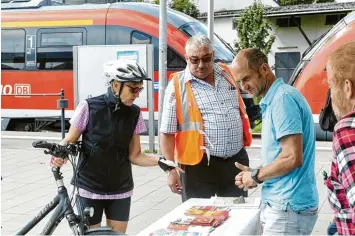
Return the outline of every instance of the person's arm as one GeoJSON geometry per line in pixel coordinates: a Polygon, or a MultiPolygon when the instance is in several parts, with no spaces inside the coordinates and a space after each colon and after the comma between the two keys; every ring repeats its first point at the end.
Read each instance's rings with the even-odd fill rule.
{"type": "Polygon", "coordinates": [[[276,100],[274,105],[272,104],[271,116],[274,126],[276,139],[280,142],[280,146],[282,150],[276,159],[270,164],[261,168],[257,177],[259,180],[264,181],[273,178],[285,175],[299,167],[303,164],[303,124],[303,116],[307,116],[307,111],[303,111],[295,95],[285,94],[276,100]]]}
{"type": "Polygon", "coordinates": [[[170,161],[167,161],[164,156],[159,155],[149,154],[145,154],[141,152],[140,134],[146,131],[146,127],[144,123],[142,113],[140,113],[137,123],[136,128],[129,147],[129,158],[132,164],[134,164],[140,166],[152,166],[159,165],[160,168],[164,171],[168,171],[175,168],[179,171],[183,171],[178,167],[176,166],[174,162],[170,161]]]}
{"type": "MultiPolygon", "coordinates": [[[[272,112],[272,121],[274,124],[276,138],[279,140],[282,151],[280,153],[273,162],[266,166],[261,167],[257,176],[258,180],[263,181],[285,175],[289,173],[303,164],[303,132],[302,127],[303,123],[302,118],[302,112],[300,109],[298,104],[293,96],[286,94],[277,100],[277,103],[273,105],[272,112]]],[[[245,187],[252,187],[256,184],[251,177],[251,172],[252,170],[237,163],[236,166],[245,172],[241,174],[236,179],[236,185],[240,186],[240,188],[245,187]]]]}
{"type": "Polygon", "coordinates": [[[346,194],[346,197],[351,207],[351,208],[355,208],[355,158],[354,148],[355,146],[355,129],[347,127],[341,127],[342,124],[340,120],[340,124],[338,125],[339,129],[334,131],[333,145],[335,150],[339,173],[339,180],[343,187],[346,194]]]}
{"type": "Polygon", "coordinates": [[[134,134],[129,147],[129,160],[130,160],[132,164],[140,166],[154,166],[158,165],[159,157],[158,155],[150,154],[145,154],[141,152],[140,134],[134,134]]]}
{"type": "Polygon", "coordinates": [[[160,143],[161,151],[164,157],[168,160],[174,161],[175,140],[175,134],[172,134],[160,133],[160,143]]]}
{"type": "MultiPolygon", "coordinates": [[[[264,167],[261,167],[257,176],[258,180],[263,181],[277,177],[285,175],[295,169],[301,166],[303,162],[302,137],[299,133],[295,135],[291,135],[281,138],[280,145],[282,150],[278,157],[276,158],[274,162],[264,167]]],[[[235,178],[235,184],[240,188],[251,188],[257,185],[251,176],[253,169],[249,167],[236,163],[236,167],[242,170],[235,178]]]]}
{"type": "MultiPolygon", "coordinates": [[[[83,100],[79,104],[75,110],[74,114],[70,120],[71,125],[68,132],[66,136],[59,144],[64,145],[68,143],[74,143],[78,141],[81,135],[85,130],[88,122],[89,114],[88,105],[87,101],[83,100]]],[[[67,160],[63,160],[62,158],[55,158],[53,157],[51,161],[51,165],[56,166],[61,166],[66,163],[67,160]]]]}
{"type": "MultiPolygon", "coordinates": [[[[164,106],[162,114],[162,120],[160,130],[160,146],[162,154],[168,159],[166,160],[174,161],[175,143],[175,135],[177,131],[177,124],[176,103],[175,94],[173,80],[171,80],[168,85],[165,93],[164,102],[164,106]]],[[[167,183],[172,192],[179,194],[181,194],[183,187],[180,178],[179,174],[176,170],[172,170],[168,172],[167,183]]],[[[181,168],[179,172],[182,172],[181,168]]]]}
{"type": "Polygon", "coordinates": [[[140,135],[138,134],[134,134],[129,148],[129,159],[132,164],[146,167],[159,165],[160,168],[165,171],[169,171],[174,169],[177,171],[183,172],[183,170],[177,166],[176,166],[174,162],[168,161],[163,157],[159,155],[151,154],[146,154],[141,152],[140,135]]]}
{"type": "Polygon", "coordinates": [[[164,108],[162,112],[162,118],[160,130],[160,146],[162,154],[169,160],[174,161],[175,143],[175,135],[177,131],[177,122],[176,105],[176,101],[173,81],[171,80],[168,85],[165,93],[164,102],[164,108]]]}
{"type": "Polygon", "coordinates": [[[89,117],[89,108],[88,104],[86,100],[82,100],[78,105],[71,119],[70,118],[70,123],[71,125],[67,135],[66,136],[62,141],[62,143],[73,143],[77,141],[80,137],[81,135],[86,129],[88,123],[89,117]]]}
{"type": "Polygon", "coordinates": [[[280,143],[282,150],[281,152],[274,162],[267,166],[261,168],[257,177],[260,181],[264,181],[270,179],[288,174],[289,172],[303,165],[303,139],[301,134],[296,134],[294,135],[289,135],[281,138],[280,143]]]}
{"type": "Polygon", "coordinates": [[[82,133],[83,132],[79,129],[72,125],[71,125],[69,129],[68,133],[65,138],[61,141],[61,144],[70,143],[74,143],[78,141],[82,133]]]}

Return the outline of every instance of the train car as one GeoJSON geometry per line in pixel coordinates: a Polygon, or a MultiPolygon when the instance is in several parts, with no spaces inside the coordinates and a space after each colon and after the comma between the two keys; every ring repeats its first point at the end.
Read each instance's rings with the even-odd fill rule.
{"type": "Polygon", "coordinates": [[[355,41],[355,12],[352,12],[341,20],[323,36],[322,36],[311,45],[304,53],[300,62],[294,71],[289,83],[295,87],[304,95],[311,107],[315,124],[316,124],[317,140],[332,140],[332,132],[325,132],[320,129],[319,122],[319,115],[321,110],[325,104],[328,87],[327,82],[326,65],[329,55],[340,46],[346,43],[355,41]]]}
{"type": "MultiPolygon", "coordinates": [[[[22,1],[2,3],[1,26],[1,83],[2,95],[19,95],[17,96],[2,96],[1,102],[2,130],[14,130],[37,131],[44,129],[60,129],[60,112],[57,107],[58,96],[25,96],[29,94],[58,94],[63,87],[66,97],[69,101],[69,106],[65,113],[68,121],[74,110],[73,54],[72,50],[74,45],[108,45],[131,44],[154,44],[154,82],[158,83],[159,29],[159,6],[153,4],[139,3],[88,4],[80,5],[63,5],[50,0],[45,0],[38,2],[33,6],[34,0],[27,2],[22,1]]],[[[197,34],[207,34],[207,29],[201,22],[182,13],[169,9],[167,16],[167,78],[172,73],[186,68],[184,47],[188,38],[197,34]]],[[[216,60],[227,63],[232,62],[234,55],[233,50],[222,39],[215,35],[214,44],[216,60]]],[[[155,108],[158,109],[158,93],[155,91],[155,108]]],[[[148,120],[148,113],[143,111],[144,118],[148,120]]]]}

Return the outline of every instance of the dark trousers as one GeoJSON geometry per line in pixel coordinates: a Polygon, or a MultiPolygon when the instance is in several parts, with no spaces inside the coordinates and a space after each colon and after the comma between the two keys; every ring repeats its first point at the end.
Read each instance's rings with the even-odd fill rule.
{"type": "Polygon", "coordinates": [[[337,227],[335,222],[333,220],[328,226],[327,230],[327,234],[330,236],[335,234],[336,232],[337,234],[337,227]]]}
{"type": "Polygon", "coordinates": [[[186,172],[181,175],[181,181],[183,186],[182,197],[183,202],[191,198],[210,198],[211,196],[232,197],[247,196],[247,192],[240,189],[235,185],[235,177],[240,171],[233,163],[238,162],[249,167],[249,159],[246,151],[243,147],[236,155],[225,159],[211,155],[209,166],[206,154],[200,163],[192,166],[188,165],[181,165],[181,168],[186,172]]]}

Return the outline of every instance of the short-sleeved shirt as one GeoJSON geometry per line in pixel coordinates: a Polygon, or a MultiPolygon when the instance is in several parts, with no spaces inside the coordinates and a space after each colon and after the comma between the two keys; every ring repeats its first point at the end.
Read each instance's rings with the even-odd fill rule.
{"type": "Polygon", "coordinates": [[[280,144],[280,140],[284,137],[289,135],[302,134],[303,142],[303,164],[286,175],[270,179],[264,182],[262,189],[262,202],[269,203],[280,209],[286,210],[288,203],[294,211],[299,211],[313,208],[318,206],[318,193],[317,189],[314,169],[315,163],[315,131],[311,109],[305,99],[298,90],[289,85],[285,84],[282,79],[277,79],[272,85],[265,96],[260,103],[262,114],[262,140],[261,157],[263,166],[269,165],[278,157],[282,150],[280,144]]]}
{"type": "MultiPolygon", "coordinates": [[[[221,157],[230,157],[238,153],[243,146],[243,134],[242,121],[240,116],[238,100],[237,88],[231,85],[222,75],[222,69],[218,64],[214,64],[214,74],[215,86],[212,86],[206,82],[193,76],[187,67],[184,71],[184,78],[185,82],[190,81],[193,93],[202,116],[205,135],[204,144],[209,150],[211,155],[221,157]]],[[[171,134],[175,134],[178,130],[176,110],[176,105],[174,84],[172,79],[168,85],[165,93],[160,132],[171,134]]]]}
{"type": "MultiPolygon", "coordinates": [[[[72,126],[78,129],[83,133],[86,129],[88,123],[89,117],[89,109],[88,104],[86,100],[82,100],[78,105],[70,121],[71,126],[72,126]]],[[[121,199],[129,197],[131,197],[133,193],[133,190],[123,193],[119,194],[105,195],[96,194],[81,188],[79,188],[79,195],[86,198],[95,199],[99,199],[103,200],[110,199],[121,199]]],[[[147,130],[143,119],[142,113],[141,112],[135,129],[135,134],[139,134],[144,132],[147,130]]]]}

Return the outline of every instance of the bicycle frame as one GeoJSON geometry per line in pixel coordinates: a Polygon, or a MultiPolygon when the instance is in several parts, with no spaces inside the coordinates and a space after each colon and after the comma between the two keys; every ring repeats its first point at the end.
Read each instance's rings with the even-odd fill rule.
{"type": "Polygon", "coordinates": [[[56,209],[48,222],[45,226],[41,234],[48,235],[52,234],[65,215],[70,227],[75,235],[80,235],[76,226],[77,224],[79,227],[79,231],[83,233],[83,226],[79,217],[74,213],[69,197],[66,187],[65,187],[62,179],[62,175],[59,168],[52,168],[53,173],[58,187],[58,193],[51,202],[46,205],[28,224],[17,233],[17,235],[23,235],[27,233],[34,227],[46,216],[53,210],[56,209]]]}

